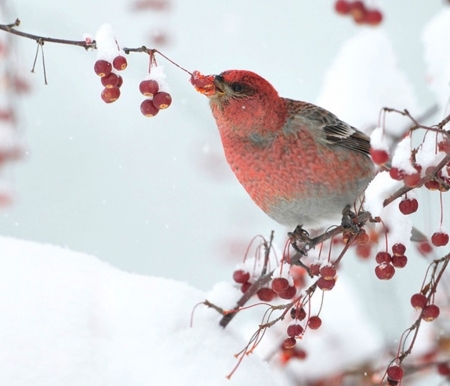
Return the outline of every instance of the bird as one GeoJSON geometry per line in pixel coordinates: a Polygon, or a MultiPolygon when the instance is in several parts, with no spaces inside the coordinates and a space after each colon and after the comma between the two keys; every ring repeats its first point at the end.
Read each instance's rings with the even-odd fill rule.
{"type": "Polygon", "coordinates": [[[365,189],[376,173],[370,155],[370,138],[325,109],[310,103],[282,97],[268,81],[256,73],[246,70],[229,70],[208,77],[213,83],[205,94],[209,99],[210,107],[218,128],[226,160],[240,183],[255,203],[276,222],[289,227],[301,226],[316,229],[337,220],[345,207],[358,205],[365,189]]]}

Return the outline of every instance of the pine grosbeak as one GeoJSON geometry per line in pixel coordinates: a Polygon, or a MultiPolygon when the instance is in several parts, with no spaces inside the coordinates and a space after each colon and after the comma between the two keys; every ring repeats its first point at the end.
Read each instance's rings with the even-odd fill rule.
{"type": "Polygon", "coordinates": [[[266,80],[253,72],[240,70],[230,70],[212,77],[214,83],[213,90],[208,93],[211,108],[219,130],[226,158],[235,175],[256,204],[272,218],[281,224],[293,227],[300,225],[314,227],[331,224],[340,215],[345,206],[355,204],[374,175],[374,167],[369,154],[370,145],[368,136],[342,121],[326,110],[312,104],[280,97],[274,87],[266,80]]]}

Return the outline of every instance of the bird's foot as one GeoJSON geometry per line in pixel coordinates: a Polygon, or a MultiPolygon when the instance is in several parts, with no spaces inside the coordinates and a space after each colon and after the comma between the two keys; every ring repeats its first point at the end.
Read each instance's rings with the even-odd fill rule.
{"type": "Polygon", "coordinates": [[[345,231],[349,231],[353,233],[357,233],[361,230],[358,224],[356,224],[354,220],[357,216],[351,209],[351,205],[348,205],[343,209],[342,214],[342,220],[341,225],[345,233],[345,231]]]}
{"type": "MultiPolygon", "coordinates": [[[[311,239],[308,232],[300,225],[295,228],[294,232],[288,232],[288,236],[290,240],[290,243],[292,247],[299,255],[303,256],[307,256],[308,251],[311,249],[312,244],[311,239]]],[[[300,266],[306,270],[311,277],[310,268],[303,263],[299,257],[294,264],[300,266]]]]}

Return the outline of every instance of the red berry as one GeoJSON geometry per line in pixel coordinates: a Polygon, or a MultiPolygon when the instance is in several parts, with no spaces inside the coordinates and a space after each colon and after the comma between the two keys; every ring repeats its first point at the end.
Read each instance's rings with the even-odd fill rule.
{"type": "Polygon", "coordinates": [[[336,282],[335,279],[325,279],[324,277],[320,277],[317,281],[317,286],[322,290],[326,291],[330,290],[334,287],[336,282]]]}
{"type": "Polygon", "coordinates": [[[289,349],[287,350],[294,348],[294,347],[296,344],[296,339],[293,337],[289,337],[291,338],[286,338],[283,342],[282,347],[285,349],[289,349]]]}
{"type": "Polygon", "coordinates": [[[387,252],[383,252],[381,251],[377,253],[375,259],[378,264],[382,264],[384,263],[388,264],[390,263],[392,259],[390,254],[387,252]]]}
{"type": "Polygon", "coordinates": [[[235,270],[233,273],[233,280],[237,283],[242,284],[247,283],[250,278],[250,273],[246,271],[242,270],[235,270]]]}
{"type": "Polygon", "coordinates": [[[358,244],[364,244],[368,243],[370,238],[366,231],[363,229],[362,228],[360,232],[359,232],[355,241],[358,244]]]}
{"type": "Polygon", "coordinates": [[[287,335],[291,337],[299,336],[303,331],[304,330],[302,326],[300,324],[294,323],[295,324],[290,324],[287,328],[287,335]]]}
{"type": "Polygon", "coordinates": [[[432,304],[424,307],[422,313],[422,319],[426,321],[432,321],[438,317],[440,313],[440,311],[439,307],[434,304],[432,304]]]}
{"type": "Polygon", "coordinates": [[[314,263],[310,265],[310,271],[311,275],[316,276],[318,276],[320,273],[320,269],[321,265],[318,263],[314,263]]]}
{"type": "Polygon", "coordinates": [[[396,167],[391,167],[391,169],[389,171],[390,177],[395,180],[402,181],[406,173],[405,172],[405,171],[396,167]]]}
{"type": "Polygon", "coordinates": [[[102,91],[101,96],[102,100],[107,103],[111,103],[117,100],[120,96],[120,89],[117,87],[112,87],[110,88],[106,88],[102,91]]]}
{"type": "Polygon", "coordinates": [[[333,280],[336,275],[336,268],[330,265],[326,265],[320,268],[320,275],[324,278],[328,280],[333,280]]]}
{"type": "Polygon", "coordinates": [[[450,140],[447,138],[445,138],[437,144],[438,150],[441,152],[449,154],[450,152],[450,140]]]}
{"type": "Polygon", "coordinates": [[[114,73],[112,72],[102,77],[101,78],[101,82],[103,86],[107,88],[118,87],[119,77],[114,73]]]}
{"type": "Polygon", "coordinates": [[[286,290],[278,294],[280,298],[285,299],[291,299],[295,296],[297,291],[295,286],[289,286],[286,290]]]}
{"type": "Polygon", "coordinates": [[[144,80],[140,82],[139,89],[141,93],[145,96],[151,97],[159,91],[159,85],[157,81],[152,79],[148,79],[150,80],[144,80]]]}
{"type": "Polygon", "coordinates": [[[278,294],[285,291],[289,286],[289,283],[287,279],[286,278],[278,277],[273,279],[271,284],[272,290],[278,294]]]}
{"type": "Polygon", "coordinates": [[[153,117],[157,115],[159,111],[159,109],[153,104],[152,100],[148,99],[145,99],[141,104],[140,109],[142,114],[147,117],[153,117]]]}
{"type": "Polygon", "coordinates": [[[404,372],[402,368],[400,366],[396,365],[393,365],[388,368],[387,373],[388,378],[394,381],[399,381],[403,378],[404,372]]]}
{"type": "Polygon", "coordinates": [[[449,236],[447,233],[443,232],[436,232],[432,235],[431,240],[432,244],[437,247],[444,246],[448,244],[449,240],[449,236]]]}
{"type": "Polygon", "coordinates": [[[314,330],[315,330],[321,327],[322,322],[321,318],[318,316],[311,316],[308,321],[308,327],[314,330]]]}
{"type": "Polygon", "coordinates": [[[370,154],[374,163],[380,165],[385,164],[389,159],[389,155],[386,150],[375,149],[371,148],[370,150],[370,154]]]}
{"type": "Polygon", "coordinates": [[[118,82],[117,87],[121,88],[120,87],[122,86],[123,82],[123,78],[119,75],[118,76],[118,82]]]}
{"type": "Polygon", "coordinates": [[[420,293],[413,294],[410,300],[411,305],[417,310],[418,309],[423,309],[426,305],[428,301],[427,297],[424,295],[420,293]]]}
{"type": "Polygon", "coordinates": [[[245,282],[247,283],[243,283],[240,288],[242,293],[248,292],[247,291],[251,285],[251,283],[249,282],[245,282]]]}
{"type": "Polygon", "coordinates": [[[418,208],[418,201],[414,198],[410,199],[408,198],[404,198],[399,204],[399,208],[401,212],[405,215],[407,215],[416,212],[418,208]]]}
{"type": "Polygon", "coordinates": [[[111,63],[105,60],[97,60],[94,65],[94,70],[96,74],[102,77],[107,75],[112,72],[112,67],[111,63]]]}
{"type": "Polygon", "coordinates": [[[356,252],[357,256],[363,259],[366,259],[370,257],[372,248],[371,245],[367,244],[362,244],[364,245],[357,245],[356,248],[356,252]]]}
{"type": "Polygon", "coordinates": [[[408,260],[406,256],[404,255],[394,255],[392,258],[392,265],[396,268],[402,268],[406,266],[408,260]]]}
{"type": "Polygon", "coordinates": [[[115,69],[119,71],[126,69],[127,65],[127,61],[125,57],[123,56],[119,56],[115,57],[112,64],[115,69]]]}
{"type": "Polygon", "coordinates": [[[159,92],[153,95],[153,103],[160,109],[164,109],[168,108],[171,104],[172,100],[172,98],[170,94],[165,92],[159,92]]]}
{"type": "Polygon", "coordinates": [[[337,1],[336,1],[334,6],[336,12],[342,15],[345,15],[349,13],[351,8],[350,5],[350,3],[346,0],[339,0],[337,1]]]}
{"type": "Polygon", "coordinates": [[[378,279],[383,280],[389,280],[393,277],[395,273],[395,268],[390,264],[386,264],[385,263],[378,265],[375,269],[375,273],[378,279]]]}
{"type": "Polygon", "coordinates": [[[439,374],[443,376],[450,377],[450,363],[446,362],[442,362],[437,364],[437,369],[439,374]]]}
{"type": "Polygon", "coordinates": [[[427,189],[432,191],[437,190],[438,190],[440,186],[439,182],[435,181],[436,180],[433,180],[426,182],[424,185],[427,189]]]}
{"type": "Polygon", "coordinates": [[[430,243],[426,241],[422,241],[424,242],[419,243],[418,248],[419,252],[420,252],[425,255],[431,252],[433,249],[430,243]]]}
{"type": "Polygon", "coordinates": [[[373,26],[378,25],[382,22],[383,17],[382,13],[378,10],[368,10],[366,14],[365,15],[365,22],[368,24],[373,26]]]}
{"type": "Polygon", "coordinates": [[[290,314],[293,319],[303,320],[306,316],[306,312],[303,307],[299,308],[298,308],[292,307],[294,308],[291,308],[290,314]]]}
{"type": "Polygon", "coordinates": [[[351,9],[350,11],[352,16],[354,20],[357,24],[361,24],[365,22],[365,16],[367,11],[362,1],[354,1],[351,5],[351,9]]]}
{"type": "Polygon", "coordinates": [[[392,251],[394,255],[404,255],[405,251],[406,253],[406,248],[404,244],[400,243],[397,243],[392,246],[392,251]]]}
{"type": "Polygon", "coordinates": [[[273,300],[278,295],[271,289],[266,287],[262,287],[264,288],[260,288],[257,292],[257,295],[260,300],[265,302],[269,302],[273,300]]]}
{"type": "Polygon", "coordinates": [[[406,174],[403,179],[404,184],[409,187],[413,187],[417,186],[417,185],[420,180],[420,174],[418,173],[414,173],[412,174],[406,174]]]}

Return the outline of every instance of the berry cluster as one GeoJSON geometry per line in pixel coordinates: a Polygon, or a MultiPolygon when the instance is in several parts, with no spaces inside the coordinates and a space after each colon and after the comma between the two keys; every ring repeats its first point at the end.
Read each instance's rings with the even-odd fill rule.
{"type": "MultiPolygon", "coordinates": [[[[271,281],[268,286],[264,286],[258,289],[256,293],[258,299],[265,302],[269,302],[278,297],[286,300],[294,298],[297,293],[296,283],[303,282],[302,278],[304,273],[300,273],[300,277],[296,280],[289,272],[290,268],[287,264],[283,264],[276,270],[275,270],[271,281]]],[[[236,283],[240,284],[240,288],[243,293],[247,292],[247,291],[254,281],[253,275],[244,268],[236,269],[233,273],[233,279],[236,283]]]]}
{"type": "Polygon", "coordinates": [[[102,100],[106,103],[111,103],[116,101],[120,96],[120,88],[123,82],[123,78],[117,72],[124,70],[127,66],[127,62],[126,58],[122,55],[118,55],[112,60],[112,64],[109,60],[99,59],[94,63],[94,71],[101,79],[101,83],[104,87],[101,96],[102,100]]]}
{"type": "Polygon", "coordinates": [[[408,260],[405,255],[406,247],[401,243],[397,243],[392,246],[392,254],[386,251],[386,252],[381,251],[377,253],[375,259],[378,264],[375,269],[375,273],[378,279],[383,280],[389,280],[394,276],[395,272],[395,268],[404,268],[406,265],[408,260]]]}
{"type": "Polygon", "coordinates": [[[439,307],[434,304],[429,304],[429,299],[421,292],[419,293],[413,294],[410,300],[412,307],[417,310],[421,310],[421,317],[424,321],[428,321],[428,322],[432,321],[438,317],[440,313],[439,307]]]}
{"type": "Polygon", "coordinates": [[[366,7],[363,1],[359,1],[337,0],[334,6],[337,13],[341,15],[349,15],[352,17],[356,24],[365,24],[373,26],[377,26],[382,22],[383,16],[379,10],[375,9],[370,9],[366,7]]]}
{"type": "Polygon", "coordinates": [[[328,263],[325,266],[320,263],[314,263],[310,265],[310,271],[311,275],[315,276],[319,276],[317,283],[318,288],[324,291],[329,291],[335,286],[336,282],[336,268],[332,264],[328,263]]]}
{"type": "Polygon", "coordinates": [[[147,117],[153,117],[158,114],[159,111],[168,108],[171,104],[172,98],[169,92],[163,91],[164,87],[164,83],[161,83],[150,74],[140,83],[139,87],[140,93],[147,98],[141,103],[140,109],[143,115],[147,117]]]}

